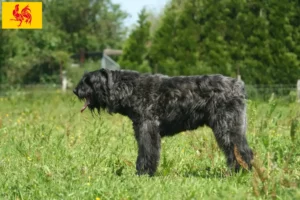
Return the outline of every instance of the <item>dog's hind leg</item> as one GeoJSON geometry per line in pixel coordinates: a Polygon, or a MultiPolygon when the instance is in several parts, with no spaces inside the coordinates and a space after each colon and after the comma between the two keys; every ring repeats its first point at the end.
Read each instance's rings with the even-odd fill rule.
{"type": "Polygon", "coordinates": [[[150,174],[148,175],[153,176],[156,171],[159,162],[160,154],[160,139],[161,141],[160,135],[158,129],[158,123],[155,121],[145,121],[143,122],[134,124],[135,136],[136,139],[138,144],[138,155],[136,163],[136,168],[138,176],[139,175],[146,174],[150,174]]]}
{"type": "Polygon", "coordinates": [[[242,165],[244,169],[245,168],[249,170],[251,170],[252,166],[251,162],[253,159],[253,153],[251,149],[248,144],[246,137],[246,114],[245,110],[244,110],[240,112],[236,112],[236,115],[234,115],[234,122],[230,130],[230,140],[234,147],[234,154],[235,158],[241,166],[242,165]]]}
{"type": "Polygon", "coordinates": [[[227,160],[227,164],[230,170],[239,171],[240,167],[240,166],[235,157],[234,152],[234,145],[231,141],[230,139],[230,135],[226,122],[221,122],[221,121],[216,125],[212,126],[212,129],[217,142],[219,147],[223,151],[225,155],[227,160]]]}
{"type": "Polygon", "coordinates": [[[244,168],[251,169],[251,161],[253,158],[253,154],[250,148],[246,139],[246,117],[245,110],[239,110],[230,108],[232,109],[222,111],[214,117],[215,118],[210,125],[213,131],[218,144],[226,156],[227,160],[228,167],[232,170],[236,171],[236,172],[240,170],[240,164],[244,168]]]}

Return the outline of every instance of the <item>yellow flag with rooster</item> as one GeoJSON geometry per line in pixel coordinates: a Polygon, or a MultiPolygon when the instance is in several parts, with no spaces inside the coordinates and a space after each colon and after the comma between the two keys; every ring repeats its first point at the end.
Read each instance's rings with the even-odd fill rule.
{"type": "Polygon", "coordinates": [[[2,2],[2,29],[42,29],[42,2],[2,2]]]}

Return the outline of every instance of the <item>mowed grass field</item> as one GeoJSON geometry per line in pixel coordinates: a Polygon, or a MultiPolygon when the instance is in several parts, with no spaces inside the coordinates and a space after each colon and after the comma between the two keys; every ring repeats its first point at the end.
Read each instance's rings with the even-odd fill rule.
{"type": "Polygon", "coordinates": [[[162,150],[160,164],[157,172],[154,177],[143,176],[139,177],[135,175],[135,162],[137,154],[137,146],[134,138],[132,126],[128,118],[118,115],[111,116],[104,112],[94,116],[87,110],[81,114],[80,112],[83,102],[79,102],[71,92],[63,94],[59,91],[13,92],[9,95],[0,97],[0,199],[121,199],[270,199],[300,199],[300,104],[288,104],[274,100],[270,102],[260,103],[248,100],[248,128],[247,137],[251,147],[255,153],[255,168],[250,172],[230,175],[226,167],[225,157],[217,146],[211,130],[207,127],[200,128],[194,131],[183,132],[173,137],[162,139],[162,150]]]}

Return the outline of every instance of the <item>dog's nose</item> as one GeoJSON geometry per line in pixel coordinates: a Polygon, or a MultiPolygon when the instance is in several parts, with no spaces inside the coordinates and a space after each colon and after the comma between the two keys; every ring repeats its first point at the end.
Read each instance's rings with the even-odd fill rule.
{"type": "Polygon", "coordinates": [[[77,90],[75,89],[74,88],[73,92],[76,96],[77,94],[77,90]]]}

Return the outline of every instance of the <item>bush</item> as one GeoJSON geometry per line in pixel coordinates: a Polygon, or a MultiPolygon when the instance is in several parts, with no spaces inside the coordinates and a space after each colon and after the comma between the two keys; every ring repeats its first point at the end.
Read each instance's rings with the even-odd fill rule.
{"type": "Polygon", "coordinates": [[[101,67],[99,62],[91,61],[93,60],[88,60],[82,65],[84,66],[74,67],[70,66],[72,65],[68,65],[66,69],[67,73],[68,80],[73,84],[77,84],[77,83],[81,78],[85,72],[88,72],[93,71],[99,69],[101,67]]]}
{"type": "Polygon", "coordinates": [[[34,55],[30,55],[25,57],[20,56],[16,56],[9,59],[3,70],[6,78],[6,82],[11,85],[20,84],[40,84],[38,83],[47,84],[53,83],[57,84],[60,83],[60,65],[62,65],[62,69],[69,65],[70,61],[68,53],[59,51],[57,52],[51,52],[53,53],[45,52],[42,53],[38,56],[34,55]]]}

